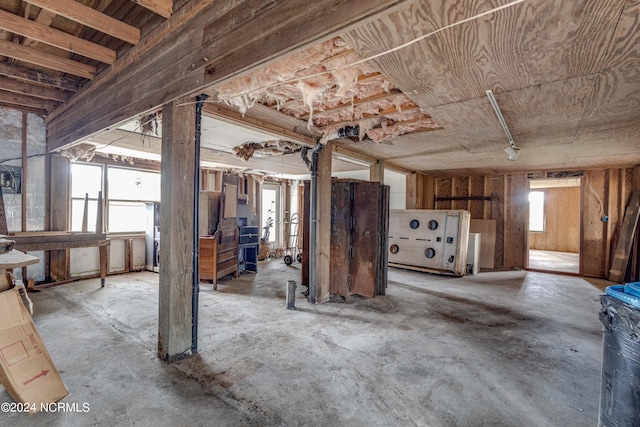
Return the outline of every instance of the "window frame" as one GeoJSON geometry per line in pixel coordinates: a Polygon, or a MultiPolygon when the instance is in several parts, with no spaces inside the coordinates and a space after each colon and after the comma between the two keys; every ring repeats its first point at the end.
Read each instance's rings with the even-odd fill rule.
{"type": "MultiPolygon", "coordinates": [[[[108,183],[109,171],[112,169],[122,169],[147,173],[160,174],[160,171],[145,168],[135,167],[128,167],[124,165],[112,165],[103,163],[81,162],[71,162],[71,166],[76,165],[84,165],[101,168],[101,181],[100,185],[104,206],[104,222],[106,233],[132,233],[143,232],[146,230],[109,231],[109,214],[111,202],[116,203],[125,203],[130,204],[159,202],[159,200],[148,200],[136,199],[138,200],[114,198],[109,198],[109,181],[108,183]]],[[[68,228],[72,231],[80,231],[78,230],[73,230],[73,201],[79,201],[84,203],[84,197],[73,197],[73,176],[69,183],[69,215],[68,228]]],[[[97,197],[89,197],[89,202],[97,202],[97,197]]]]}

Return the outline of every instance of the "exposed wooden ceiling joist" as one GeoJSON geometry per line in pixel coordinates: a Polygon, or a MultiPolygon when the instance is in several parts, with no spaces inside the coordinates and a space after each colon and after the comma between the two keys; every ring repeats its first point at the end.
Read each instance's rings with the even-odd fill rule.
{"type": "MultiPolygon", "coordinates": [[[[275,137],[285,139],[311,148],[317,144],[322,135],[322,131],[314,126],[309,129],[308,124],[304,121],[259,104],[248,110],[244,116],[237,110],[206,102],[203,107],[203,112],[208,115],[227,122],[259,131],[273,134],[275,137]]],[[[370,165],[377,162],[378,158],[351,150],[344,145],[352,142],[347,139],[343,139],[332,145],[333,152],[342,156],[361,161],[370,165]]],[[[386,163],[385,168],[404,174],[409,174],[413,172],[392,163],[386,163]]]]}
{"type": "Polygon", "coordinates": [[[52,150],[85,138],[108,127],[127,120],[146,111],[157,108],[167,102],[189,94],[196,94],[209,87],[256,68],[277,58],[303,49],[348,30],[364,20],[383,14],[407,0],[382,0],[372,3],[368,0],[319,0],[310,4],[307,0],[293,0],[269,3],[246,1],[239,4],[218,3],[207,0],[194,0],[183,7],[146,37],[142,47],[135,46],[94,81],[80,94],[64,104],[63,108],[48,117],[48,143],[52,150]],[[164,34],[171,27],[171,34],[160,39],[157,34],[164,34]],[[152,63],[154,72],[148,73],[152,63]],[[191,14],[196,8],[201,13],[191,14]],[[140,55],[140,51],[145,51],[147,55],[140,55]]]}
{"type": "MultiPolygon", "coordinates": [[[[258,118],[254,114],[259,111],[253,110],[248,114],[243,115],[236,110],[218,105],[219,104],[206,103],[203,107],[203,112],[212,117],[217,118],[228,123],[251,128],[268,134],[273,134],[275,138],[284,138],[308,147],[312,147],[316,145],[318,138],[317,136],[305,135],[296,130],[295,121],[292,126],[288,116],[281,115],[281,120],[277,120],[271,112],[274,110],[267,109],[267,111],[263,109],[263,114],[266,112],[269,116],[267,120],[258,118]]],[[[282,113],[274,112],[278,114],[282,113]]]]}
{"type": "Polygon", "coordinates": [[[131,0],[135,3],[163,17],[168,18],[172,15],[173,11],[173,0],[131,0]]]}
{"type": "MultiPolygon", "coordinates": [[[[382,93],[363,99],[354,99],[352,103],[348,104],[342,104],[335,107],[328,108],[318,111],[314,111],[314,116],[318,117],[328,113],[351,108],[354,106],[369,103],[374,103],[378,101],[391,99],[395,97],[407,98],[399,89],[394,89],[389,92],[382,93]]],[[[307,119],[310,115],[305,115],[300,118],[307,119]]]]}
{"type": "Polygon", "coordinates": [[[0,77],[0,90],[17,93],[29,96],[52,100],[60,102],[63,102],[70,96],[71,92],[67,92],[47,87],[26,83],[22,81],[4,77],[0,77]]]}
{"type": "Polygon", "coordinates": [[[17,106],[24,106],[38,110],[51,111],[59,104],[54,101],[44,99],[6,91],[0,89],[0,103],[16,105],[17,106]]]}
{"type": "Polygon", "coordinates": [[[25,62],[51,69],[64,72],[84,78],[91,79],[95,76],[96,68],[93,66],[67,59],[32,48],[23,46],[6,40],[0,40],[0,55],[6,56],[12,58],[25,62]]]}
{"type": "Polygon", "coordinates": [[[64,32],[12,14],[0,9],[0,28],[19,35],[83,56],[97,60],[104,63],[111,64],[115,61],[116,55],[115,51],[64,32]]]}
{"type": "Polygon", "coordinates": [[[73,0],[28,0],[29,3],[94,29],[134,45],[138,43],[140,39],[140,30],[137,28],[117,20],[90,7],[81,4],[73,0]]]}
{"type": "MultiPolygon", "coordinates": [[[[36,17],[34,22],[44,26],[49,27],[55,18],[56,14],[52,12],[45,9],[40,9],[36,17]]],[[[23,41],[23,45],[28,47],[32,47],[38,44],[40,41],[28,38],[27,38],[23,41]]],[[[29,8],[35,7],[30,4],[26,2],[25,11],[25,18],[28,18],[29,8]]]]}
{"type": "Polygon", "coordinates": [[[76,92],[80,86],[79,81],[65,76],[59,76],[50,72],[32,69],[15,64],[0,62],[0,75],[9,76],[16,79],[27,82],[32,82],[46,85],[69,91],[76,92]]]}

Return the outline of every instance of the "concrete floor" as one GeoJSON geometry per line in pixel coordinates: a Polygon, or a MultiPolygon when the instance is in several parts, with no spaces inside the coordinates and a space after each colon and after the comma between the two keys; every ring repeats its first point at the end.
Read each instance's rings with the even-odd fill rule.
{"type": "Polygon", "coordinates": [[[566,252],[554,251],[539,250],[529,249],[529,268],[554,272],[574,273],[579,274],[579,254],[566,252]]]}
{"type": "MultiPolygon", "coordinates": [[[[157,344],[158,274],[146,272],[110,277],[102,290],[98,280],[86,280],[31,294],[35,304],[35,322],[70,392],[64,402],[90,403],[89,413],[2,414],[0,424],[15,426],[101,426],[105,425],[180,426],[315,426],[584,426],[597,424],[601,355],[601,332],[598,296],[606,282],[588,282],[580,278],[521,271],[495,272],[456,278],[390,269],[387,296],[373,299],[354,298],[349,304],[333,303],[312,306],[300,295],[305,288],[299,287],[295,311],[285,310],[285,280],[299,280],[299,263],[287,268],[280,259],[261,263],[259,275],[244,274],[237,280],[219,282],[218,291],[203,283],[200,295],[199,355],[168,366],[154,356],[157,344]]],[[[0,402],[11,402],[9,395],[0,387],[0,402]]]]}

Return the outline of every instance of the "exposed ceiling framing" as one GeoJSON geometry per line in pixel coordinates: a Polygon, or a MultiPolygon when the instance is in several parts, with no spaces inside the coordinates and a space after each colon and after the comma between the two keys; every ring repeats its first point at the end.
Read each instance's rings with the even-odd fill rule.
{"type": "MultiPolygon", "coordinates": [[[[0,105],[27,108],[47,116],[49,145],[52,150],[92,138],[114,139],[104,132],[175,99],[208,92],[207,115],[284,140],[309,145],[340,127],[360,125],[360,137],[337,139],[333,149],[366,164],[381,160],[390,168],[443,175],[503,173],[521,171],[621,167],[640,164],[640,3],[636,0],[593,0],[455,1],[383,0],[379,1],[293,0],[271,2],[192,0],[0,0],[0,105]],[[517,161],[509,162],[503,151],[508,142],[484,92],[492,89],[521,153],[517,161]],[[241,114],[231,97],[244,92],[259,93],[243,106],[254,105],[241,114]]],[[[265,158],[248,160],[266,170],[288,168],[286,161],[265,158]]],[[[215,155],[231,161],[231,154],[222,151],[215,155]]]]}

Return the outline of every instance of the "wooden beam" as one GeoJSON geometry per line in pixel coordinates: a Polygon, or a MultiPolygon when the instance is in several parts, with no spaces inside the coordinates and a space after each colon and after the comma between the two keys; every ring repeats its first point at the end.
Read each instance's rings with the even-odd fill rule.
{"type": "MultiPolygon", "coordinates": [[[[41,9],[35,19],[35,22],[48,27],[56,16],[56,14],[44,9],[41,9]]],[[[38,44],[38,41],[27,38],[23,42],[24,46],[32,47],[38,44]]],[[[32,7],[34,7],[26,2],[25,13],[25,18],[29,17],[26,15],[27,9],[32,7]]]]}
{"type": "Polygon", "coordinates": [[[140,39],[140,30],[137,28],[124,23],[73,0],[28,0],[27,2],[84,25],[134,45],[138,43],[140,39]]]}
{"type": "Polygon", "coordinates": [[[173,0],[131,0],[135,3],[165,18],[169,18],[173,12],[173,0]]]}
{"type": "Polygon", "coordinates": [[[44,99],[12,92],[0,90],[0,103],[2,103],[20,106],[24,106],[39,110],[44,110],[48,112],[53,111],[57,107],[58,103],[54,101],[44,99]]]}
{"type": "Polygon", "coordinates": [[[3,90],[33,97],[63,102],[71,95],[71,93],[47,87],[25,83],[25,82],[4,77],[0,77],[0,90],[3,90]]]}
{"type": "MultiPolygon", "coordinates": [[[[370,165],[377,163],[379,159],[375,157],[353,150],[342,145],[338,145],[338,143],[344,144],[345,143],[353,143],[349,140],[336,140],[332,145],[332,149],[334,153],[356,160],[366,163],[370,165]]],[[[384,166],[385,169],[406,175],[409,175],[415,172],[410,170],[385,161],[384,166]]]]}
{"type": "Polygon", "coordinates": [[[222,106],[218,104],[206,103],[203,108],[204,115],[216,118],[225,122],[272,135],[276,138],[286,139],[310,147],[316,146],[318,137],[309,135],[310,132],[300,133],[300,127],[301,122],[297,119],[266,107],[256,105],[248,110],[244,116],[238,111],[231,108],[222,106]]]}
{"type": "Polygon", "coordinates": [[[46,71],[32,69],[19,65],[0,62],[0,75],[8,76],[22,81],[38,83],[58,88],[63,90],[75,92],[79,90],[80,84],[78,80],[66,77],[62,77],[46,71]]]}
{"type": "Polygon", "coordinates": [[[340,0],[320,0],[310,4],[305,0],[287,0],[266,4],[262,1],[254,0],[215,2],[211,0],[192,0],[176,12],[106,70],[79,95],[68,101],[48,118],[48,145],[54,149],[70,144],[183,96],[197,93],[282,57],[309,47],[323,40],[344,33],[364,21],[376,18],[408,0],[354,0],[347,2],[340,0]]]}
{"type": "Polygon", "coordinates": [[[332,188],[331,180],[332,158],[332,143],[330,142],[319,152],[318,159],[317,198],[317,221],[316,230],[317,234],[316,253],[316,298],[318,302],[327,302],[330,296],[331,274],[331,222],[332,188]]]}
{"type": "Polygon", "coordinates": [[[64,32],[12,14],[0,9],[0,28],[5,30],[76,54],[97,60],[104,63],[111,64],[115,62],[116,56],[115,51],[64,32]]]}
{"type": "MultiPolygon", "coordinates": [[[[331,122],[328,126],[334,127],[338,125],[347,125],[369,119],[374,119],[377,117],[381,117],[390,114],[398,115],[402,115],[410,113],[419,108],[417,105],[406,108],[403,108],[401,112],[398,112],[397,108],[393,107],[383,110],[376,114],[368,114],[370,113],[362,114],[362,118],[355,118],[351,120],[346,120],[335,122],[331,122]]],[[[425,116],[418,119],[430,118],[431,117],[425,114],[425,116]]],[[[408,123],[411,121],[415,121],[417,119],[413,119],[405,122],[408,123]]],[[[398,121],[398,123],[402,123],[404,121],[398,121]]],[[[314,117],[316,114],[314,111],[314,117]]]]}
{"type": "Polygon", "coordinates": [[[23,46],[4,40],[0,40],[0,55],[6,56],[12,58],[51,69],[64,72],[81,77],[92,79],[96,72],[96,68],[89,65],[50,54],[36,49],[23,46]]]}
{"type": "MultiPolygon", "coordinates": [[[[385,76],[378,72],[374,72],[368,74],[357,76],[357,83],[359,83],[370,80],[375,79],[379,79],[384,80],[385,76]]],[[[288,100],[281,105],[281,107],[288,107],[294,104],[300,104],[300,98],[294,98],[288,100]]],[[[344,55],[353,51],[349,50],[329,58],[328,58],[320,63],[323,63],[327,61],[344,55]]],[[[271,105],[273,109],[277,105],[271,105]]]]}
{"type": "MultiPolygon", "coordinates": [[[[205,103],[203,110],[204,114],[224,121],[258,131],[271,134],[276,137],[298,143],[311,148],[315,146],[322,134],[321,130],[313,125],[309,130],[307,122],[278,111],[260,104],[256,104],[248,110],[243,117],[241,113],[231,108],[211,103],[205,103]]],[[[332,144],[333,152],[340,155],[364,162],[370,165],[378,162],[377,158],[358,152],[337,144],[332,144]]],[[[407,175],[414,172],[390,163],[385,163],[385,168],[389,170],[407,175]]],[[[353,143],[349,140],[344,139],[335,141],[339,143],[353,143]]]]}
{"type": "MultiPolygon", "coordinates": [[[[28,119],[26,111],[22,111],[22,161],[22,182],[29,182],[28,157],[27,159],[28,151],[28,119]]],[[[21,230],[26,233],[27,230],[27,193],[26,188],[23,187],[21,205],[21,230]]],[[[23,271],[23,278],[26,278],[26,266],[23,271]]]]}
{"type": "MultiPolygon", "coordinates": [[[[49,213],[49,230],[58,231],[65,231],[68,229],[69,217],[69,210],[70,184],[69,180],[70,172],[70,160],[62,156],[47,156],[48,169],[47,202],[49,213]]],[[[69,249],[48,251],[48,272],[47,276],[55,280],[66,280],[69,276],[69,249]]]]}
{"type": "Polygon", "coordinates": [[[193,166],[195,158],[195,105],[191,104],[185,105],[180,99],[166,105],[163,109],[163,135],[162,140],[161,193],[162,205],[160,221],[163,248],[172,248],[160,251],[158,356],[163,360],[169,362],[180,359],[192,353],[192,287],[194,246],[193,248],[194,216],[193,208],[195,195],[193,166]]]}
{"type": "Polygon", "coordinates": [[[378,160],[377,158],[364,154],[357,152],[336,143],[331,145],[333,153],[356,160],[366,163],[370,165],[375,164],[378,160]]]}
{"type": "MultiPolygon", "coordinates": [[[[397,97],[406,97],[399,89],[392,89],[389,93],[385,92],[381,93],[365,98],[355,98],[352,103],[338,105],[338,106],[326,109],[319,111],[314,111],[314,116],[322,116],[328,113],[350,108],[354,106],[376,101],[391,99],[397,97]]],[[[310,115],[306,115],[301,117],[303,119],[307,119],[310,115]]],[[[407,98],[410,102],[410,100],[407,96],[407,98]]]]}
{"type": "Polygon", "coordinates": [[[369,181],[374,182],[384,183],[384,172],[385,166],[383,160],[379,160],[370,166],[370,177],[369,181]]]}

